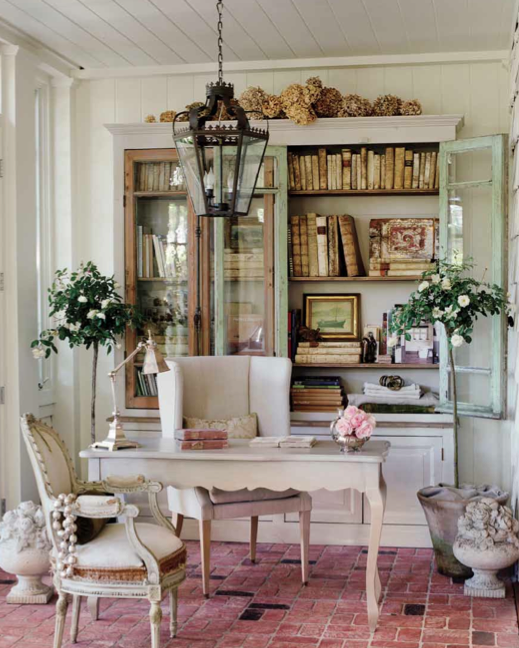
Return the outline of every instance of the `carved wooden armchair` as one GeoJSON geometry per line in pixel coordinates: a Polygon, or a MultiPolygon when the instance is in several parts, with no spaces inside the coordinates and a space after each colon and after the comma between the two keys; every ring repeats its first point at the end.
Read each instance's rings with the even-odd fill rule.
{"type": "Polygon", "coordinates": [[[98,482],[83,482],[78,479],[63,441],[54,429],[30,415],[24,415],[21,420],[21,428],[34,471],[50,537],[53,547],[51,556],[55,586],[58,594],[54,648],[61,648],[68,604],[68,594],[73,596],[73,614],[70,640],[75,643],[77,638],[81,597],[147,598],[150,602],[150,616],[152,648],[159,648],[162,613],[160,603],[166,591],[170,593],[170,634],[174,638],[177,627],[177,589],[185,578],[186,550],[184,543],[176,536],[175,529],[168,519],[159,511],[156,494],[162,490],[162,485],[139,476],[128,478],[111,478],[98,482]],[[126,503],[116,494],[148,492],[150,509],[158,525],[134,522],[140,511],[135,505],[126,503]],[[104,526],[97,536],[83,544],[77,544],[77,521],[109,519],[124,516],[124,523],[111,523],[104,526]]]}

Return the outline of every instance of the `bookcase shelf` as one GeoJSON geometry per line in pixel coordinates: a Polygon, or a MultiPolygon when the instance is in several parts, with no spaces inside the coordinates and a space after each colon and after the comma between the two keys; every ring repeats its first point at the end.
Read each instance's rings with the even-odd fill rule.
{"type": "Polygon", "coordinates": [[[306,364],[298,363],[294,363],[293,368],[304,367],[305,369],[312,368],[342,368],[346,369],[350,368],[361,369],[389,369],[393,370],[397,369],[420,370],[435,370],[439,369],[439,364],[389,364],[367,363],[310,363],[306,364]]]}
{"type": "Polygon", "coordinates": [[[365,282],[415,282],[420,280],[421,275],[412,275],[414,276],[394,277],[390,277],[386,276],[382,277],[367,276],[347,277],[349,276],[331,277],[289,277],[289,282],[358,282],[356,281],[365,282]]]}
{"type": "Polygon", "coordinates": [[[320,196],[339,195],[344,196],[348,195],[357,196],[372,196],[376,195],[391,196],[408,196],[412,195],[433,196],[439,195],[439,189],[416,189],[392,190],[375,190],[291,190],[287,193],[292,196],[320,196]]]}
{"type": "Polygon", "coordinates": [[[152,191],[154,192],[146,191],[137,191],[132,193],[134,197],[151,197],[149,198],[158,197],[187,197],[187,191],[152,191]]]}

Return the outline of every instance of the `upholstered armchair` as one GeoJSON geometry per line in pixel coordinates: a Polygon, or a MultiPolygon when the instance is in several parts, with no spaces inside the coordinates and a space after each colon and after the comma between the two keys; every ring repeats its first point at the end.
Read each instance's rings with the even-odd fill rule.
{"type": "Polygon", "coordinates": [[[163,488],[161,484],[147,480],[142,476],[126,478],[111,478],[98,482],[83,482],[78,479],[63,441],[54,429],[30,415],[24,415],[21,420],[22,432],[34,471],[50,538],[53,546],[51,560],[53,566],[54,584],[58,594],[54,643],[54,648],[61,648],[67,611],[69,594],[73,601],[71,640],[74,644],[77,639],[81,597],[147,598],[150,602],[151,646],[156,648],[160,646],[161,601],[165,592],[170,594],[170,634],[174,638],[177,627],[177,590],[185,578],[186,550],[168,519],[159,511],[156,494],[163,488]],[[119,494],[147,492],[152,514],[158,524],[140,523],[135,521],[140,512],[137,506],[125,503],[119,494]],[[102,527],[97,536],[82,544],[78,544],[79,526],[90,520],[92,526],[102,527]],[[101,520],[124,517],[124,523],[98,524],[101,520]]]}
{"type": "MultiPolygon", "coordinates": [[[[286,436],[290,434],[290,408],[289,399],[291,372],[291,362],[284,358],[238,356],[229,357],[204,356],[167,359],[170,370],[157,376],[162,433],[163,437],[174,437],[175,430],[183,428],[183,417],[206,419],[227,419],[257,413],[258,435],[263,436],[286,436]]],[[[250,560],[255,561],[259,516],[279,514],[299,513],[301,532],[301,559],[303,584],[308,581],[308,553],[312,500],[308,494],[292,490],[278,492],[265,489],[225,491],[200,488],[179,490],[168,486],[168,505],[175,518],[176,530],[180,533],[184,516],[198,519],[202,560],[203,588],[205,596],[209,595],[211,521],[249,517],[251,520],[250,535],[250,560]]]]}

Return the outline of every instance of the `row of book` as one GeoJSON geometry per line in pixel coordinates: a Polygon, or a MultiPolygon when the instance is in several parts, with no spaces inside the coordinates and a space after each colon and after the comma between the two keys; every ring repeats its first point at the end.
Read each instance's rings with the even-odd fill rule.
{"type": "Polygon", "coordinates": [[[224,277],[228,279],[253,278],[263,278],[264,274],[264,254],[263,250],[253,249],[249,252],[236,252],[226,247],[224,257],[224,277]]]}
{"type": "Polygon", "coordinates": [[[393,277],[420,276],[422,273],[434,270],[437,266],[436,262],[432,261],[424,261],[412,259],[402,259],[385,263],[370,259],[369,276],[384,276],[393,277]]]}
{"type": "Polygon", "coordinates": [[[158,396],[158,390],[156,380],[156,376],[153,374],[145,374],[138,368],[136,368],[136,378],[137,376],[136,386],[137,396],[142,396],[147,397],[151,396],[155,397],[158,396]]]}
{"type": "Polygon", "coordinates": [[[226,429],[221,430],[197,428],[183,428],[175,431],[175,439],[182,450],[214,450],[223,449],[228,447],[228,433],[226,429]]]}
{"type": "Polygon", "coordinates": [[[316,411],[319,412],[332,412],[345,406],[346,397],[339,377],[333,376],[309,377],[300,377],[293,381],[291,392],[291,403],[293,411],[302,412],[316,411]]]}
{"type": "Polygon", "coordinates": [[[179,268],[182,274],[187,273],[185,263],[174,264],[175,256],[171,248],[179,249],[178,246],[186,245],[181,243],[168,244],[166,236],[162,235],[149,233],[149,228],[141,226],[137,226],[137,276],[140,278],[152,278],[156,277],[167,278],[186,279],[185,275],[179,277],[176,269],[179,268]],[[172,254],[168,256],[168,248],[172,254]]]}
{"type": "Polygon", "coordinates": [[[324,148],[318,149],[317,153],[299,155],[292,152],[288,152],[289,190],[294,191],[348,190],[430,190],[439,188],[439,160],[437,151],[419,151],[402,147],[387,147],[382,154],[379,149],[362,147],[357,151],[347,148],[331,153],[324,148]]]}
{"type": "Polygon", "coordinates": [[[147,191],[151,192],[170,191],[186,191],[186,187],[180,166],[175,162],[155,162],[151,163],[140,163],[137,168],[136,177],[136,191],[147,191]]]}
{"type": "Polygon", "coordinates": [[[319,364],[359,364],[362,360],[362,353],[361,342],[355,341],[325,341],[317,343],[303,342],[299,342],[295,358],[295,363],[304,365],[319,364]]]}
{"type": "Polygon", "coordinates": [[[291,216],[288,232],[288,239],[289,273],[291,277],[318,277],[360,276],[364,275],[364,267],[362,262],[354,218],[348,215],[334,215],[324,216],[314,213],[291,216]]]}

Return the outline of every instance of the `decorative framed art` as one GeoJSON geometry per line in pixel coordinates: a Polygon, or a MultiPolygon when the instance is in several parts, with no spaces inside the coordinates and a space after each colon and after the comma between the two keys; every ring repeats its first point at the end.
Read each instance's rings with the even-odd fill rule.
{"type": "Polygon", "coordinates": [[[304,294],[304,322],[307,327],[313,329],[320,329],[321,336],[325,339],[348,340],[360,340],[360,294],[304,294]]]}

